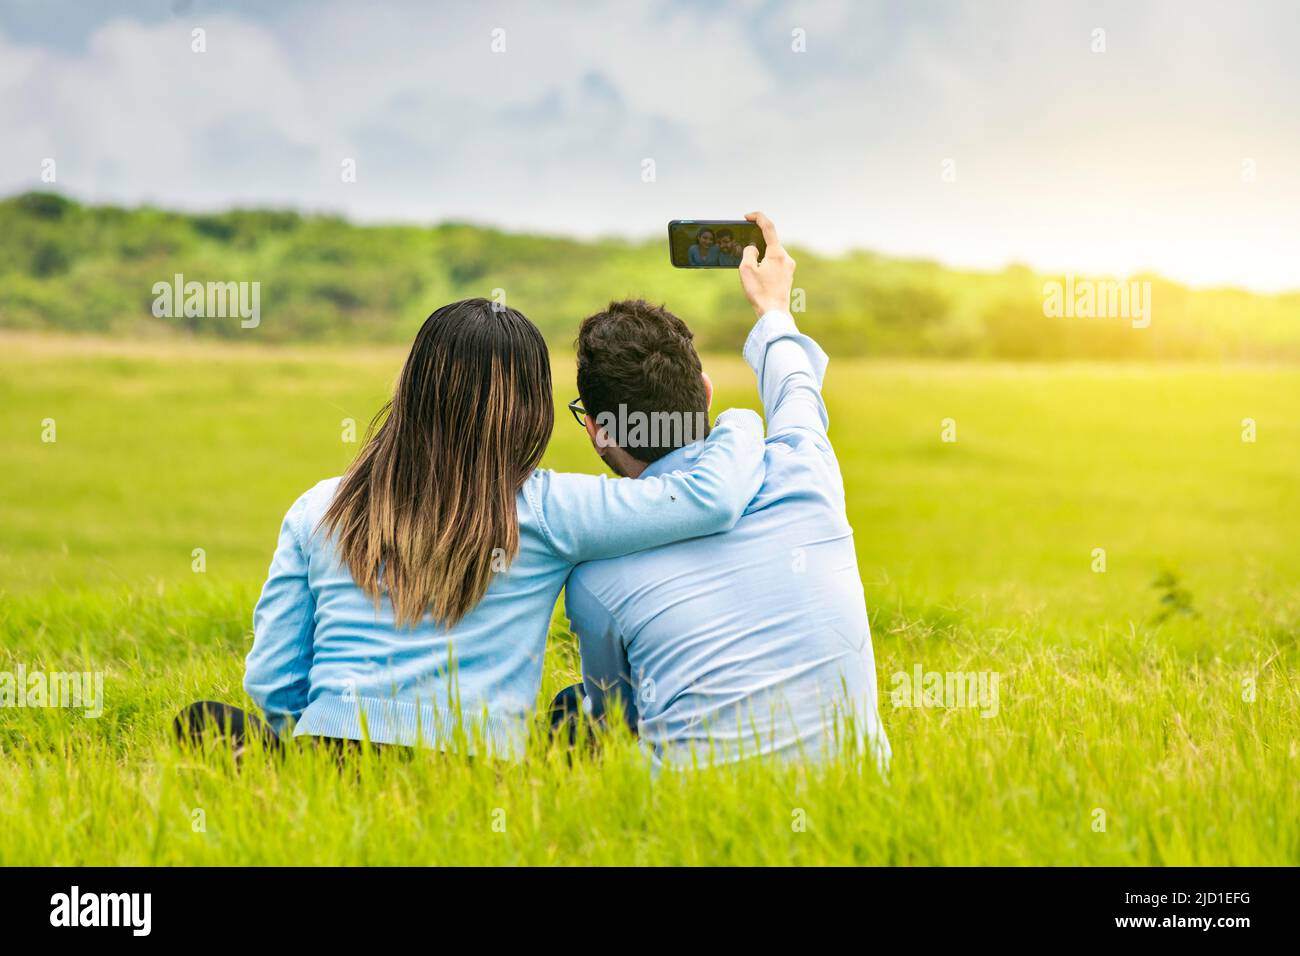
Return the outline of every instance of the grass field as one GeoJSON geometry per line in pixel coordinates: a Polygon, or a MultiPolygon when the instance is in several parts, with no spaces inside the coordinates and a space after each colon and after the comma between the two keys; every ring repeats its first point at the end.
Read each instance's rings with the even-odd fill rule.
{"type": "MultiPolygon", "coordinates": [[[[1300,864],[1300,585],[1300,368],[1192,365],[1003,365],[832,361],[826,390],[872,619],[884,719],[896,754],[888,780],[850,758],[824,767],[749,765],[653,778],[628,739],[608,739],[598,757],[569,761],[539,745],[525,765],[503,767],[451,757],[370,755],[343,772],[316,753],[293,753],[284,763],[184,755],[170,744],[167,725],[180,705],[203,697],[246,703],[240,684],[253,604],[285,509],[302,489],[343,469],[357,447],[342,440],[345,418],[361,433],[397,373],[400,349],[246,349],[224,344],[135,344],[9,335],[0,338],[0,671],[103,671],[104,715],[45,708],[0,708],[0,864],[709,864],[1300,864]],[[999,711],[891,706],[891,674],[923,670],[994,672],[1000,677],[999,711]],[[1258,440],[1242,441],[1245,418],[1254,419],[1258,440]],[[947,418],[957,441],[941,440],[947,418]]],[[[706,358],[723,406],[756,403],[750,373],[736,358],[706,358]]],[[[596,471],[582,432],[561,413],[546,465],[596,471]]],[[[558,620],[548,654],[543,696],[576,678],[576,648],[558,620]]],[[[566,355],[557,355],[557,406],[576,394],[566,355]]]]}

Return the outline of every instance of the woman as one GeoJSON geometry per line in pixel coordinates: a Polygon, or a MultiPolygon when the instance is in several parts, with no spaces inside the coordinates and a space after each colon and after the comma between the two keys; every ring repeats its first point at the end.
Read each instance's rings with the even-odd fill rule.
{"type": "Polygon", "coordinates": [[[718,265],[718,259],[719,253],[718,249],[714,244],[714,232],[710,229],[704,228],[697,233],[696,242],[688,248],[688,260],[691,266],[701,267],[718,265]]]}
{"type": "Polygon", "coordinates": [[[763,424],[752,411],[724,412],[689,472],[635,481],[537,470],[552,431],[553,413],[549,355],[540,331],[523,315],[480,298],[445,305],[430,316],[416,337],[390,403],[375,419],[366,443],[344,477],[322,481],[290,507],[254,617],[254,642],[246,662],[245,689],[266,715],[272,734],[248,714],[211,702],[195,705],[178,717],[178,731],[189,738],[214,721],[275,743],[292,723],[295,736],[437,746],[516,758],[521,753],[539,689],[545,642],[556,598],[573,565],[730,529],[757,490],[762,478],[763,424]]]}

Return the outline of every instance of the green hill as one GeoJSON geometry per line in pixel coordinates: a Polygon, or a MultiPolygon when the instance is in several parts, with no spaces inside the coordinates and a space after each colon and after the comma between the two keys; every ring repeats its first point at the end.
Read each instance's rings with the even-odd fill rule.
{"type": "MultiPolygon", "coordinates": [[[[530,316],[554,343],[570,342],[578,321],[613,298],[640,296],[666,303],[692,325],[704,348],[736,348],[752,321],[731,271],[687,272],[668,265],[665,241],[577,240],[513,233],[455,222],[433,226],[359,226],[333,216],[261,209],[205,214],[84,205],[50,193],[28,193],[0,201],[0,328],[41,329],[138,337],[197,335],[265,341],[405,341],[435,306],[467,296],[501,297],[530,316]],[[256,329],[242,329],[238,318],[154,317],[155,283],[171,283],[178,272],[189,282],[259,282],[261,320],[256,329]]],[[[1049,317],[1044,283],[1064,280],[1016,266],[997,272],[958,271],[930,262],[856,252],[833,258],[795,248],[805,305],[799,321],[836,354],[1025,358],[1153,358],[1300,359],[1300,292],[1271,297],[1230,289],[1195,291],[1152,275],[1132,278],[1150,284],[1151,326],[1137,329],[1132,318],[1049,317]]]]}

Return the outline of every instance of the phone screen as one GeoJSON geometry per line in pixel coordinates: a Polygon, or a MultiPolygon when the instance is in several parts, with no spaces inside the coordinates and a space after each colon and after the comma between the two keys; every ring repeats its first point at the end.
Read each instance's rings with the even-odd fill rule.
{"type": "Polygon", "coordinates": [[[757,247],[761,259],[765,251],[765,243],[758,225],[745,220],[674,220],[669,223],[670,256],[673,266],[681,268],[734,268],[739,266],[746,245],[752,244],[757,247]]]}

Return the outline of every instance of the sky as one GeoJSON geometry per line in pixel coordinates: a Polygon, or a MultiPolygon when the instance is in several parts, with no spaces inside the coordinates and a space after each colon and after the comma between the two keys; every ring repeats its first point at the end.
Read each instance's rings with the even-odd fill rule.
{"type": "Polygon", "coordinates": [[[340,213],[360,222],[468,220],[553,235],[657,237],[671,218],[737,218],[758,207],[772,215],[787,242],[827,253],[862,248],[979,269],[1021,262],[1047,271],[1125,275],[1148,270],[1197,286],[1229,284],[1265,291],[1300,288],[1300,3],[1265,0],[929,2],[723,0],[647,3],[335,2],[0,0],[0,194],[49,187],[81,200],[201,210],[261,204],[340,213]],[[41,183],[52,158],[55,182],[41,183]]]}

